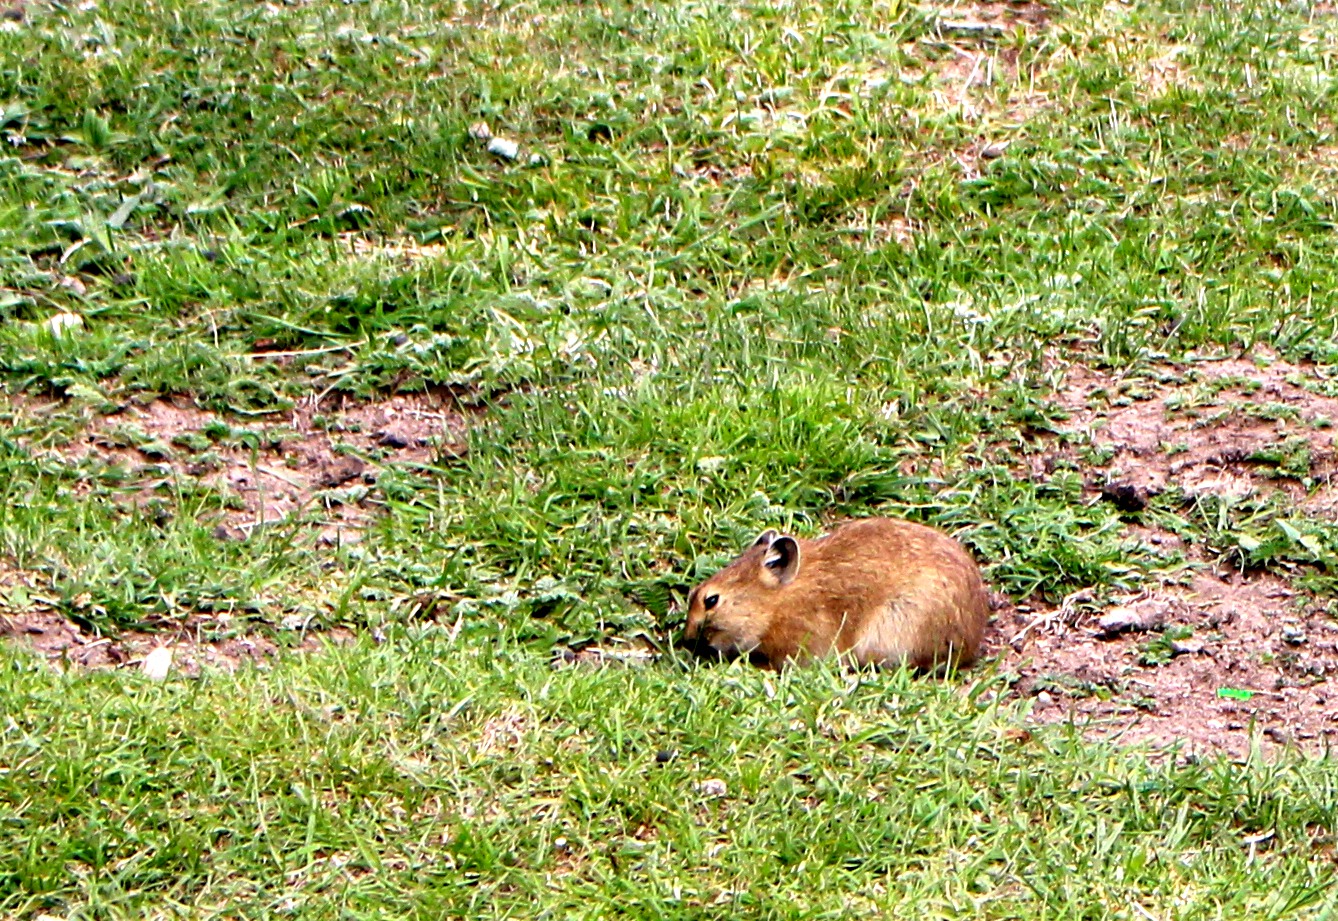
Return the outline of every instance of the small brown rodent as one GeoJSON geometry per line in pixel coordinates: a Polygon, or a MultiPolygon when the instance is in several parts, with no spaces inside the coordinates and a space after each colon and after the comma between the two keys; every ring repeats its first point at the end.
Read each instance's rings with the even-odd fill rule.
{"type": "Polygon", "coordinates": [[[903,520],[875,518],[847,522],[826,536],[813,540],[797,539],[768,530],[738,558],[691,591],[685,637],[704,653],[727,657],[746,654],[756,663],[775,667],[837,652],[862,663],[895,666],[904,662],[923,671],[973,662],[991,607],[977,566],[957,541],[931,528],[903,520]]]}

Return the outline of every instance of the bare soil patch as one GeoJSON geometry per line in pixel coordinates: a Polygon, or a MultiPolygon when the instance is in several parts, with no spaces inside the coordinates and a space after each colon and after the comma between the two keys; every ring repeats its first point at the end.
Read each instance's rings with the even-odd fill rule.
{"type": "Polygon", "coordinates": [[[1147,96],[1156,97],[1164,95],[1173,88],[1197,90],[1201,89],[1200,83],[1190,75],[1189,71],[1180,59],[1189,49],[1181,45],[1174,45],[1165,48],[1142,64],[1136,85],[1143,88],[1147,96]]]}
{"type": "Polygon", "coordinates": [[[972,0],[972,2],[954,2],[935,6],[940,32],[963,34],[1000,34],[1018,29],[1031,30],[1047,26],[1051,18],[1050,10],[1045,5],[1027,0],[972,0]]]}
{"type": "Polygon", "coordinates": [[[996,655],[999,669],[1018,676],[1015,692],[1034,700],[1033,718],[1042,723],[1074,721],[1089,737],[1179,747],[1185,755],[1222,751],[1244,758],[1256,741],[1266,749],[1291,744],[1315,753],[1338,746],[1338,624],[1274,576],[1243,577],[1234,573],[1203,573],[1188,586],[1163,587],[1120,601],[1154,626],[1115,633],[1102,628],[1100,613],[1069,619],[1063,611],[1010,606],[996,615],[987,642],[987,655],[996,655]]]}
{"type": "MultiPolygon", "coordinates": [[[[78,411],[68,402],[12,398],[13,407],[22,416],[59,415],[68,427],[71,413],[79,413],[80,432],[64,444],[27,445],[34,455],[114,473],[123,486],[116,500],[152,513],[180,514],[177,495],[213,495],[199,518],[219,540],[245,540],[264,527],[296,524],[317,546],[356,542],[382,502],[377,481],[390,468],[408,469],[445,462],[464,454],[469,409],[447,391],[394,395],[372,403],[341,396],[325,400],[309,399],[282,416],[239,418],[205,410],[184,399],[162,398],[104,415],[86,407],[78,411]]],[[[322,641],[344,642],[353,634],[341,630],[307,631],[305,623],[284,623],[267,632],[223,614],[194,615],[181,626],[166,632],[121,631],[113,637],[92,634],[58,611],[59,599],[44,597],[49,582],[43,574],[19,571],[0,558],[0,636],[15,636],[60,664],[79,667],[136,667],[159,646],[172,649],[173,671],[194,675],[203,665],[232,669],[243,663],[264,661],[284,648],[315,648],[322,641]]]]}
{"type": "MultiPolygon", "coordinates": [[[[1018,49],[1013,47],[995,48],[976,41],[949,37],[948,52],[931,65],[934,82],[933,94],[940,109],[960,111],[967,121],[982,123],[986,128],[1011,129],[1020,127],[1048,103],[1049,95],[1038,87],[1034,74],[1021,70],[1018,49]]],[[[970,155],[969,151],[959,157],[970,155]]]]}
{"type": "Polygon", "coordinates": [[[41,574],[0,567],[0,639],[11,638],[30,646],[58,666],[84,668],[142,667],[149,654],[162,647],[171,651],[171,671],[191,676],[198,675],[204,666],[232,671],[244,664],[263,664],[284,649],[314,650],[327,642],[342,644],[352,641],[353,633],[343,628],[307,632],[300,623],[292,625],[293,629],[264,633],[231,625],[227,618],[194,616],[176,630],[163,632],[123,631],[112,637],[87,632],[77,623],[52,608],[57,600],[42,597],[46,579],[41,574]],[[23,602],[20,606],[10,603],[21,592],[23,602]]]}
{"type": "MultiPolygon", "coordinates": [[[[1002,672],[1016,676],[1015,692],[1034,699],[1033,717],[1040,722],[1073,721],[1092,737],[1179,747],[1186,754],[1222,751],[1243,758],[1255,743],[1267,750],[1291,744],[1315,753],[1338,745],[1338,625],[1327,599],[1312,598],[1291,585],[1283,572],[1239,571],[1167,531],[1130,520],[1129,535],[1180,554],[1198,569],[1184,584],[1159,585],[1100,609],[1080,592],[1058,607],[1036,603],[1004,604],[991,627],[986,646],[1002,672]]],[[[1262,350],[1254,356],[1155,368],[1137,376],[1118,376],[1074,365],[1060,391],[1060,402],[1071,414],[1063,433],[1088,443],[1088,452],[1110,459],[1104,467],[1083,459],[1071,442],[1053,440],[1053,449],[1031,460],[1031,476],[1044,476],[1057,459],[1080,465],[1090,501],[1109,501],[1133,515],[1153,496],[1171,489],[1188,501],[1208,494],[1233,501],[1272,493],[1304,516],[1333,518],[1336,514],[1334,421],[1338,416],[1335,382],[1321,368],[1290,364],[1262,350]]]]}
{"type": "MultiPolygon", "coordinates": [[[[1041,72],[1045,65],[1034,61],[1024,65],[1019,44],[1008,38],[1020,32],[1034,34],[1049,28],[1051,16],[1048,7],[1031,2],[973,2],[951,4],[935,8],[937,27],[933,35],[920,40],[926,50],[916,49],[910,55],[916,59],[930,57],[923,67],[928,76],[927,86],[940,110],[958,112],[966,121],[981,125],[982,137],[951,155],[965,179],[976,179],[982,174],[984,162],[1004,155],[1011,136],[1047,106],[1051,100],[1041,72]]],[[[928,163],[940,158],[931,156],[928,163]]]]}
{"type": "Polygon", "coordinates": [[[1316,368],[1294,365],[1262,352],[1258,362],[1244,358],[1198,363],[1186,369],[1154,368],[1154,377],[1113,378],[1076,365],[1068,374],[1059,403],[1072,414],[1065,431],[1088,438],[1093,449],[1110,455],[1110,463],[1093,484],[1118,501],[1119,494],[1135,511],[1141,499],[1175,487],[1190,499],[1203,494],[1238,499],[1262,492],[1282,492],[1308,513],[1332,516],[1338,501],[1334,486],[1338,382],[1316,368]]]}
{"type": "Polygon", "coordinates": [[[142,668],[149,655],[162,647],[172,652],[170,671],[192,677],[198,676],[204,667],[233,671],[245,664],[263,665],[284,650],[315,651],[325,643],[345,644],[352,641],[354,633],[342,628],[294,633],[284,636],[251,631],[223,638],[216,638],[217,625],[203,619],[172,634],[121,631],[114,637],[89,635],[72,621],[51,610],[32,610],[20,615],[0,614],[0,637],[8,635],[32,647],[62,667],[97,668],[142,668]]]}
{"type": "MultiPolygon", "coordinates": [[[[221,498],[207,520],[220,539],[243,539],[256,529],[296,520],[313,525],[324,542],[357,541],[362,526],[380,501],[375,488],[380,473],[392,467],[406,469],[443,462],[465,453],[466,409],[448,392],[398,394],[376,402],[362,402],[342,396],[320,402],[312,397],[284,415],[241,419],[215,413],[178,398],[162,398],[104,415],[85,409],[85,430],[68,444],[39,449],[64,463],[95,462],[119,469],[126,485],[125,501],[152,508],[164,495],[208,491],[221,498]]],[[[27,413],[69,412],[68,403],[27,404],[27,413]]]]}

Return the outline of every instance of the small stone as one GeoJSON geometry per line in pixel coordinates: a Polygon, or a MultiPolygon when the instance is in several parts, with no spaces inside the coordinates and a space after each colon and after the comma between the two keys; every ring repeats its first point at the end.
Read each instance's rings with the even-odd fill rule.
{"type": "Polygon", "coordinates": [[[480,121],[471,125],[468,130],[470,136],[477,140],[485,142],[491,140],[493,136],[490,127],[486,122],[480,121]]]}
{"type": "Polygon", "coordinates": [[[365,470],[365,464],[359,459],[352,457],[344,457],[337,460],[319,474],[318,481],[321,488],[336,488],[362,475],[365,470]]]}
{"type": "Polygon", "coordinates": [[[322,530],[316,542],[318,547],[325,548],[336,548],[356,545],[360,540],[360,532],[355,529],[345,529],[336,525],[322,530]]]}
{"type": "Polygon", "coordinates": [[[414,440],[402,432],[392,428],[388,428],[375,433],[379,445],[395,449],[401,449],[409,447],[414,444],[414,440]]]}
{"type": "Polygon", "coordinates": [[[716,778],[710,778],[699,783],[697,789],[704,796],[712,798],[720,798],[726,796],[727,792],[727,785],[723,780],[716,778]]]}
{"type": "Polygon", "coordinates": [[[84,325],[84,321],[81,316],[68,312],[60,312],[50,317],[44,324],[49,333],[58,338],[82,329],[84,325]]]}
{"type": "Polygon", "coordinates": [[[1113,482],[1105,485],[1102,490],[1102,498],[1110,502],[1122,511],[1131,512],[1138,512],[1146,508],[1149,500],[1149,493],[1147,489],[1125,482],[1113,482]]]}
{"type": "Polygon", "coordinates": [[[665,764],[675,759],[677,755],[677,752],[672,750],[661,750],[656,752],[655,759],[656,763],[665,764]]]}
{"type": "Polygon", "coordinates": [[[1285,622],[1281,628],[1281,637],[1284,643],[1293,646],[1297,646],[1304,645],[1308,639],[1304,631],[1298,623],[1294,622],[1285,622]]]}
{"type": "Polygon", "coordinates": [[[147,655],[143,661],[141,667],[144,674],[153,681],[161,681],[166,678],[171,668],[173,659],[173,652],[171,648],[166,646],[159,646],[147,655]]]}
{"type": "Polygon", "coordinates": [[[1003,34],[1005,30],[1003,26],[993,23],[971,20],[953,20],[939,19],[938,26],[940,32],[972,36],[991,35],[1003,34]]]}
{"type": "Polygon", "coordinates": [[[567,854],[570,853],[571,849],[569,841],[564,837],[558,837],[553,843],[553,851],[563,854],[567,854]]]}
{"type": "Polygon", "coordinates": [[[517,159],[519,155],[519,146],[517,142],[507,139],[494,137],[488,142],[487,150],[496,156],[513,161],[517,159]]]}
{"type": "Polygon", "coordinates": [[[1042,691],[1036,695],[1036,706],[1039,708],[1047,708],[1053,705],[1054,699],[1051,694],[1045,691],[1042,691]]]}
{"type": "Polygon", "coordinates": [[[991,160],[998,159],[1004,156],[1009,145],[1009,142],[997,142],[985,145],[981,150],[980,155],[982,159],[991,160]]]}
{"type": "Polygon", "coordinates": [[[1131,606],[1120,606],[1111,609],[1099,618],[1097,625],[1099,635],[1103,638],[1110,638],[1128,631],[1143,632],[1161,625],[1164,620],[1164,612],[1154,610],[1147,613],[1131,606]]]}
{"type": "Polygon", "coordinates": [[[1190,654],[1195,655],[1203,653],[1205,649],[1205,645],[1202,641],[1191,638],[1183,640],[1172,640],[1169,644],[1172,655],[1176,656],[1190,654]]]}

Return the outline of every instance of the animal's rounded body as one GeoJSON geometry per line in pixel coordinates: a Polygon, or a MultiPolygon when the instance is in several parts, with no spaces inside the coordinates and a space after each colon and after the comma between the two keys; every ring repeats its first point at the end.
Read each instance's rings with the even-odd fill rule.
{"type": "Polygon", "coordinates": [[[694,589],[690,596],[685,638],[706,652],[722,656],[745,655],[773,667],[837,652],[859,663],[895,666],[904,663],[923,670],[968,664],[975,658],[990,612],[989,598],[976,564],[960,544],[940,531],[901,519],[873,518],[847,522],[824,537],[807,541],[767,531],[738,558],[694,589]]]}

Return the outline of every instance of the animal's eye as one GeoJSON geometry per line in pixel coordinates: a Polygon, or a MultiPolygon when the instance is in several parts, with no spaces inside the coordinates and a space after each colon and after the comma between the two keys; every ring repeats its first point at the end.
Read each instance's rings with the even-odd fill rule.
{"type": "Polygon", "coordinates": [[[709,611],[715,608],[719,599],[719,594],[712,594],[707,596],[706,596],[703,602],[703,606],[705,610],[709,611]]]}

